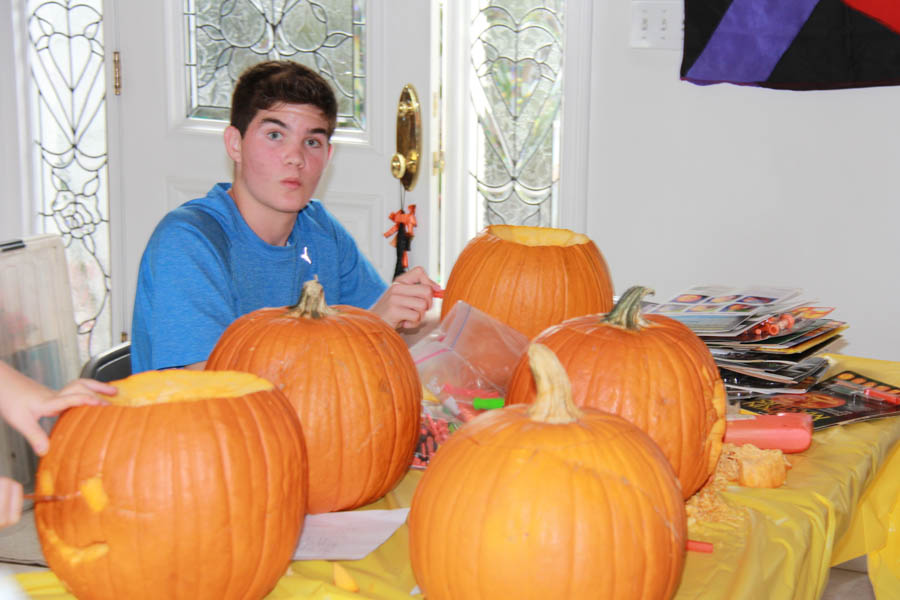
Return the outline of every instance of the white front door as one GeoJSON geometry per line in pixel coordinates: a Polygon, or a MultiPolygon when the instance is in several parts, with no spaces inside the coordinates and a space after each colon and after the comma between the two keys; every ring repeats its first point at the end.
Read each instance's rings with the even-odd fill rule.
{"type": "MultiPolygon", "coordinates": [[[[226,122],[188,117],[188,101],[185,6],[204,3],[167,0],[160,2],[114,2],[108,7],[107,34],[121,58],[121,96],[109,95],[110,197],[114,321],[129,333],[139,260],[153,228],[168,211],[191,199],[204,195],[215,182],[231,181],[231,167],[221,139],[226,122]]],[[[417,89],[423,110],[424,148],[417,186],[405,195],[405,205],[416,204],[417,227],[409,262],[433,270],[437,260],[429,230],[436,231],[437,212],[431,204],[432,193],[430,120],[432,103],[431,62],[432,1],[426,0],[345,0],[363,7],[359,22],[364,21],[363,50],[366,125],[363,132],[334,134],[335,153],[315,195],[339,218],[386,280],[393,275],[395,251],[382,234],[392,226],[387,216],[401,207],[401,185],[390,173],[390,160],[395,150],[396,106],[403,86],[409,82],[417,89]]],[[[230,11],[271,11],[273,4],[241,0],[225,4],[230,11]]],[[[285,1],[273,3],[295,8],[301,5],[308,16],[324,18],[312,2],[285,1]]]]}

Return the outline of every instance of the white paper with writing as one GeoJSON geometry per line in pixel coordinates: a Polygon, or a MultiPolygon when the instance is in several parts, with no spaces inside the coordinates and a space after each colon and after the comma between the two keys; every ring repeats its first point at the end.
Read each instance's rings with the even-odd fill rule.
{"type": "Polygon", "coordinates": [[[380,546],[406,521],[409,508],[402,509],[349,511],[310,515],[306,516],[302,534],[293,556],[293,560],[357,560],[363,558],[380,546]]]}

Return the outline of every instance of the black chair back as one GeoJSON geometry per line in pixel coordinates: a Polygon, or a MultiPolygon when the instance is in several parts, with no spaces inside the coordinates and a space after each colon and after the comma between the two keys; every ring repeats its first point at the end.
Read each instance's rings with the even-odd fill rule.
{"type": "Polygon", "coordinates": [[[80,374],[81,378],[89,378],[104,382],[108,382],[124,378],[131,374],[130,341],[113,347],[92,357],[84,366],[80,374]]]}

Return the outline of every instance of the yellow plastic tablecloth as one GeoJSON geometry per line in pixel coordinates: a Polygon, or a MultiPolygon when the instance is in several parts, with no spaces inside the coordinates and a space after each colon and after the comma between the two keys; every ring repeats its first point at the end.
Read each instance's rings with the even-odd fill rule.
{"type": "MultiPolygon", "coordinates": [[[[741,528],[702,523],[689,529],[689,538],[714,542],[714,554],[687,553],[686,569],[676,598],[771,599],[815,599],[823,594],[830,566],[864,555],[869,554],[869,576],[879,600],[900,598],[900,534],[896,525],[900,524],[900,444],[900,416],[824,429],[814,434],[811,447],[802,453],[789,456],[792,466],[784,486],[776,489],[753,489],[734,486],[724,493],[730,503],[749,508],[748,518],[741,528]]],[[[900,386],[900,363],[833,355],[827,355],[835,362],[828,374],[847,369],[900,386]]]]}
{"type": "MultiPolygon", "coordinates": [[[[689,552],[676,599],[817,599],[824,591],[830,566],[868,554],[869,575],[879,600],[900,599],[900,443],[900,417],[889,418],[830,428],[815,433],[810,449],[791,456],[793,467],[784,486],[777,489],[751,489],[734,486],[724,493],[729,502],[747,509],[745,522],[739,526],[703,523],[690,527],[689,538],[714,543],[713,554],[689,552]]],[[[348,593],[332,584],[332,566],[326,561],[296,561],[268,597],[273,600],[303,598],[315,600],[423,598],[411,593],[415,584],[408,557],[408,530],[404,524],[381,548],[360,561],[341,561],[360,586],[360,593],[348,593]]],[[[834,362],[830,372],[847,369],[900,386],[900,363],[826,354],[834,362]]],[[[49,570],[16,575],[20,584],[32,598],[72,599],[49,570]]],[[[389,508],[408,507],[422,472],[411,470],[390,494],[366,508],[389,508]]]]}

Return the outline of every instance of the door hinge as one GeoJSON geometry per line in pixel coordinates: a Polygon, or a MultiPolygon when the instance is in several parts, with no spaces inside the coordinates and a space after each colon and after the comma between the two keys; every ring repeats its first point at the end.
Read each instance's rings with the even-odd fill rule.
{"type": "Polygon", "coordinates": [[[113,51],[113,84],[114,94],[117,96],[121,94],[121,59],[119,51],[113,51]]]}
{"type": "Polygon", "coordinates": [[[434,151],[432,159],[432,175],[435,176],[442,173],[444,169],[445,164],[443,151],[434,151]]]}

